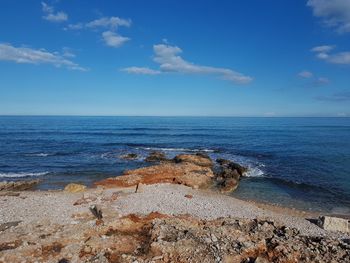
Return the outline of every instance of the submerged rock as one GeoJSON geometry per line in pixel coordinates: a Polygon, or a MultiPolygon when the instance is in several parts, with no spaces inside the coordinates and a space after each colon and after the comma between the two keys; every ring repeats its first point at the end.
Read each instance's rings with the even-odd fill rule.
{"type": "Polygon", "coordinates": [[[167,161],[166,155],[162,152],[156,151],[151,152],[146,158],[145,161],[148,162],[156,162],[167,161]]]}
{"type": "Polygon", "coordinates": [[[135,153],[127,153],[129,154],[121,155],[120,158],[122,159],[129,160],[133,160],[137,158],[139,156],[135,153]]]}
{"type": "Polygon", "coordinates": [[[75,193],[84,191],[86,188],[86,186],[81,184],[71,183],[67,185],[66,185],[64,189],[64,191],[72,193],[75,193]]]}
{"type": "Polygon", "coordinates": [[[40,182],[40,180],[31,180],[27,181],[14,181],[6,182],[8,181],[2,182],[0,182],[0,191],[22,191],[31,189],[38,185],[40,182]]]}
{"type": "Polygon", "coordinates": [[[216,162],[221,166],[227,168],[227,169],[232,171],[236,170],[239,175],[242,176],[248,171],[248,168],[240,165],[240,164],[234,162],[229,160],[223,159],[217,159],[216,162]]]}

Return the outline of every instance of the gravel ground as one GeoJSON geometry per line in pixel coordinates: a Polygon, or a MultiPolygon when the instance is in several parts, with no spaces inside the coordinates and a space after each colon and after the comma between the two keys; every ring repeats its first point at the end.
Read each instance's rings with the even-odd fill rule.
{"type": "Polygon", "coordinates": [[[47,191],[21,192],[19,196],[0,196],[0,224],[17,221],[22,221],[21,225],[48,221],[62,225],[67,224],[77,224],[72,215],[80,213],[90,213],[88,207],[93,204],[99,204],[104,213],[112,212],[113,216],[121,216],[133,213],[142,215],[157,211],[164,214],[175,215],[179,215],[188,214],[201,219],[214,219],[222,217],[227,217],[253,219],[256,218],[272,220],[287,226],[299,229],[302,234],[309,235],[331,235],[335,237],[346,237],[340,234],[327,232],[303,218],[299,216],[294,216],[289,213],[284,215],[282,210],[273,211],[270,209],[260,208],[252,203],[236,199],[232,197],[208,191],[196,190],[185,186],[170,184],[157,184],[153,185],[140,185],[138,193],[134,193],[134,188],[122,189],[108,189],[103,191],[100,189],[90,189],[83,193],[68,193],[61,191],[47,191]],[[76,200],[88,195],[96,196],[95,201],[80,205],[73,205],[76,200]],[[113,194],[117,193],[119,197],[108,202],[104,200],[113,194]],[[186,198],[185,195],[191,195],[186,198]]]}
{"type": "MultiPolygon", "coordinates": [[[[138,193],[125,196],[125,198],[118,199],[114,206],[120,213],[125,215],[130,213],[145,214],[156,211],[162,213],[175,215],[188,214],[201,219],[214,219],[222,217],[247,218],[248,219],[261,218],[275,221],[290,227],[294,227],[300,230],[301,233],[307,235],[329,235],[329,233],[303,218],[296,216],[286,215],[274,212],[270,210],[259,208],[253,204],[227,196],[206,191],[194,190],[186,186],[170,184],[156,184],[152,185],[142,186],[138,193]],[[192,195],[192,198],[185,197],[185,195],[192,195]]],[[[344,235],[331,234],[335,236],[342,237],[344,235]]]]}

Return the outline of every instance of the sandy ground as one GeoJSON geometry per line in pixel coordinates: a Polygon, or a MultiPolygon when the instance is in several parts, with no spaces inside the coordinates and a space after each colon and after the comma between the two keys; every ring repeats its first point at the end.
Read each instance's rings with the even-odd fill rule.
{"type": "Polygon", "coordinates": [[[300,230],[301,234],[310,235],[331,235],[335,237],[340,237],[341,235],[337,233],[328,233],[322,229],[305,219],[313,215],[282,208],[278,209],[269,209],[265,206],[260,208],[252,203],[244,201],[228,196],[207,191],[197,190],[181,185],[167,184],[157,184],[153,185],[141,185],[137,193],[134,193],[135,189],[131,188],[109,189],[105,190],[97,189],[90,189],[82,193],[68,193],[61,191],[33,191],[21,192],[19,196],[0,196],[0,225],[10,222],[21,221],[19,225],[48,221],[57,224],[77,224],[78,222],[74,220],[74,215],[89,212],[89,206],[95,204],[99,205],[102,209],[103,213],[112,213],[120,217],[131,213],[143,215],[153,212],[158,212],[171,215],[180,215],[187,214],[202,219],[214,219],[222,217],[242,218],[251,219],[258,218],[272,220],[287,226],[296,228],[300,230]],[[76,201],[84,197],[87,201],[82,204],[74,205],[76,201]]]}

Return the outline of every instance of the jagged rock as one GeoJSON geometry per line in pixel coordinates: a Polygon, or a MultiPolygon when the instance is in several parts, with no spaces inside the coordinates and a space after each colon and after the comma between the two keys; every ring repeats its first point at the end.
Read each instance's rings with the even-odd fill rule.
{"type": "Polygon", "coordinates": [[[318,221],[317,224],[322,228],[326,230],[333,231],[338,231],[346,233],[349,232],[349,224],[348,220],[340,218],[333,217],[327,216],[321,216],[318,221]]]}
{"type": "Polygon", "coordinates": [[[170,183],[181,184],[195,188],[204,188],[208,187],[212,184],[213,172],[211,168],[201,166],[187,162],[183,162],[179,163],[163,163],[161,164],[143,168],[127,171],[121,176],[106,179],[94,184],[106,187],[126,187],[135,186],[138,184],[170,183]]]}
{"type": "Polygon", "coordinates": [[[14,181],[6,182],[8,181],[0,182],[0,191],[22,191],[31,189],[38,185],[40,182],[40,180],[32,180],[28,181],[14,181]]]}
{"type": "Polygon", "coordinates": [[[240,165],[240,164],[234,162],[229,160],[218,158],[216,161],[220,166],[228,168],[228,169],[233,171],[236,170],[240,176],[243,176],[248,170],[248,168],[240,165]]]}
{"type": "Polygon", "coordinates": [[[64,189],[64,191],[72,193],[75,193],[85,191],[86,187],[85,185],[73,183],[69,183],[71,184],[66,185],[64,189]]]}
{"type": "Polygon", "coordinates": [[[167,161],[166,155],[162,152],[156,151],[154,151],[150,153],[145,160],[147,162],[158,162],[167,161]]]}
{"type": "Polygon", "coordinates": [[[233,178],[228,178],[230,179],[226,179],[222,185],[221,189],[219,190],[223,193],[228,193],[233,191],[237,188],[239,183],[238,180],[237,180],[233,178]]]}
{"type": "Polygon", "coordinates": [[[133,160],[137,158],[139,156],[135,153],[127,153],[129,154],[121,155],[120,158],[122,159],[129,160],[133,160]]]}
{"type": "Polygon", "coordinates": [[[210,167],[210,169],[213,165],[213,163],[209,156],[205,154],[199,153],[195,154],[182,154],[178,155],[173,159],[175,163],[191,163],[200,166],[206,167],[210,167]]]}

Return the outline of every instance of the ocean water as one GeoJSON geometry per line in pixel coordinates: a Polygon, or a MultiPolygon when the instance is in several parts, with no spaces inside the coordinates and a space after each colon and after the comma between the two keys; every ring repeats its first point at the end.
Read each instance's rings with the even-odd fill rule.
{"type": "Polygon", "coordinates": [[[2,116],[0,120],[0,180],[18,180],[38,178],[43,179],[39,189],[61,189],[69,182],[77,182],[88,184],[107,177],[120,175],[124,170],[144,166],[143,158],[152,150],[163,150],[169,157],[185,152],[205,151],[213,158],[226,158],[242,163],[250,168],[248,177],[241,180],[239,187],[232,195],[242,199],[255,200],[328,213],[350,214],[350,118],[212,118],[178,117],[18,117],[2,116]],[[123,154],[132,152],[141,156],[137,160],[129,161],[118,158],[123,154]]]}

